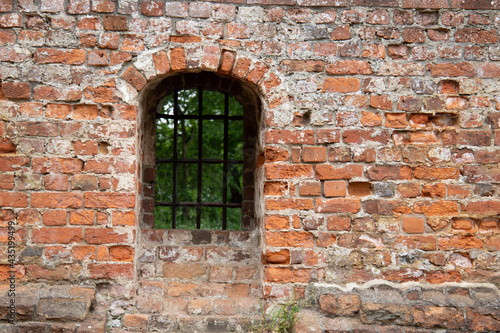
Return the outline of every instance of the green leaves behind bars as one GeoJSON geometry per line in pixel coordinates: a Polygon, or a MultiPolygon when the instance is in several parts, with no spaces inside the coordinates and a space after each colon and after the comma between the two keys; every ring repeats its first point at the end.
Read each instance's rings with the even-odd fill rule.
{"type": "MultiPolygon", "coordinates": [[[[202,110],[199,109],[199,89],[186,89],[178,92],[178,115],[198,115],[200,111],[202,115],[224,115],[225,95],[220,93],[208,90],[202,90],[202,110]]],[[[205,159],[224,159],[224,119],[203,119],[202,124],[201,157],[205,159]]],[[[178,159],[198,159],[200,153],[198,144],[199,136],[199,119],[179,119],[177,125],[177,147],[178,159]]],[[[201,202],[223,202],[223,163],[209,164],[203,163],[201,173],[201,202]]],[[[178,163],[177,172],[177,202],[197,202],[198,190],[198,164],[178,163]]],[[[158,118],[156,128],[156,159],[173,158],[174,148],[174,120],[158,118]]],[[[158,163],[156,171],[155,201],[173,202],[173,179],[174,166],[170,163],[158,163]]],[[[243,120],[234,120],[230,119],[228,123],[228,159],[243,160],[243,120]]],[[[241,203],[242,193],[242,174],[243,168],[241,164],[229,164],[227,175],[227,203],[241,203]]],[[[222,207],[201,207],[201,229],[222,229],[222,207]]],[[[176,207],[176,229],[196,229],[196,207],[176,207]]],[[[155,209],[155,228],[170,228],[172,224],[172,207],[158,205],[155,209]]],[[[239,230],[241,223],[241,208],[227,208],[227,229],[239,230]]],[[[174,115],[174,94],[164,99],[160,108],[160,113],[174,115]]],[[[243,116],[243,108],[235,98],[229,97],[229,116],[243,116]]]]}

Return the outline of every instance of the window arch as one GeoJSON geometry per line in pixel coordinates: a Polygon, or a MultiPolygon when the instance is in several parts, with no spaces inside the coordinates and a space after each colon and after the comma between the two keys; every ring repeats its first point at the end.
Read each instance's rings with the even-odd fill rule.
{"type": "Polygon", "coordinates": [[[143,96],[143,104],[145,108],[142,121],[143,161],[143,222],[146,227],[192,229],[210,229],[251,230],[255,224],[255,212],[256,154],[258,146],[259,100],[253,90],[238,81],[212,73],[203,72],[199,73],[186,73],[166,78],[150,87],[143,96]]]}

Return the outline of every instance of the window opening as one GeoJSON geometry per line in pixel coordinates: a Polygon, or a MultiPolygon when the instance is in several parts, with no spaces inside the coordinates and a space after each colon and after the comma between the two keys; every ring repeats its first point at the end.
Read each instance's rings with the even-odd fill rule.
{"type": "Polygon", "coordinates": [[[235,98],[226,93],[198,88],[196,89],[177,89],[163,100],[156,114],[156,171],[155,194],[155,228],[207,229],[224,229],[241,230],[243,185],[243,107],[235,98]]]}

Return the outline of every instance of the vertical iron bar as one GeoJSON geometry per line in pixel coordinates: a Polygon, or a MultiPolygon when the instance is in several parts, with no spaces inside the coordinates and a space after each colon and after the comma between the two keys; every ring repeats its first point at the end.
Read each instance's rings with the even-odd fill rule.
{"type": "Polygon", "coordinates": [[[202,133],[203,135],[202,124],[202,120],[203,100],[203,96],[202,89],[198,87],[198,168],[197,173],[198,171],[197,179],[198,177],[197,188],[197,209],[196,228],[199,229],[201,228],[201,207],[200,202],[201,204],[202,182],[202,161],[203,155],[202,157],[203,140],[202,133]]]}
{"type": "Polygon", "coordinates": [[[177,167],[178,151],[177,147],[178,125],[178,106],[179,108],[178,101],[178,90],[174,90],[174,127],[173,150],[173,184],[172,203],[173,201],[172,210],[172,228],[175,229],[176,227],[176,219],[177,197],[177,167]]]}
{"type": "Polygon", "coordinates": [[[225,230],[227,229],[227,209],[226,205],[227,201],[227,181],[228,165],[227,161],[228,157],[228,134],[229,118],[228,120],[229,114],[229,95],[225,92],[224,113],[225,117],[224,118],[224,150],[223,155],[224,153],[223,160],[224,160],[223,165],[223,201],[224,207],[223,205],[222,224],[222,229],[225,230]]]}

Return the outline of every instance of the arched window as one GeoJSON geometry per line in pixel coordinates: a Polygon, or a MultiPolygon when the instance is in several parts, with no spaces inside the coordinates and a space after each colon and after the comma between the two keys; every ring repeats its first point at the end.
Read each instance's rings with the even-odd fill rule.
{"type": "Polygon", "coordinates": [[[145,149],[154,149],[154,158],[144,158],[151,161],[145,167],[155,167],[154,178],[145,169],[145,190],[144,219],[146,223],[157,228],[192,229],[210,229],[247,230],[253,227],[254,223],[255,168],[257,140],[258,101],[253,93],[239,82],[210,73],[186,73],[163,80],[156,88],[156,107],[148,113],[155,126],[150,128],[154,134],[148,132],[148,126],[145,126],[145,141],[149,136],[155,143],[145,144],[145,149]],[[153,211],[152,199],[154,203],[154,218],[150,215],[153,211]]]}

